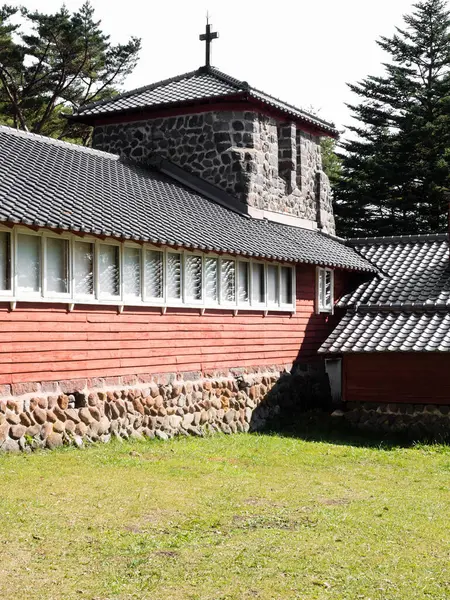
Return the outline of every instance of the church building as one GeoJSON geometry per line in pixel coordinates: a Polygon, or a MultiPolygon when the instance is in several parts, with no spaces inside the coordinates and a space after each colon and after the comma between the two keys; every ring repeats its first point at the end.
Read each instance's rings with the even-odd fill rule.
{"type": "Polygon", "coordinates": [[[207,64],[197,70],[78,109],[69,119],[93,126],[93,149],[2,127],[0,134],[0,444],[12,450],[30,443],[52,447],[73,438],[108,439],[112,434],[167,437],[179,432],[198,434],[203,426],[228,432],[249,430],[254,409],[284,371],[296,364],[307,370],[318,364],[317,351],[335,325],[334,300],[353,282],[377,272],[377,268],[336,236],[329,183],[321,165],[320,137],[338,135],[333,125],[220,72],[209,64],[209,45],[213,35],[207,26],[207,64]]]}
{"type": "Polygon", "coordinates": [[[80,108],[67,119],[93,127],[92,149],[0,126],[0,450],[15,450],[124,437],[171,437],[176,434],[202,435],[206,430],[230,433],[259,429],[279,409],[273,391],[288,371],[324,384],[338,401],[342,394],[351,420],[374,423],[381,414],[382,425],[392,424],[400,411],[391,404],[426,403],[447,404],[448,370],[441,368],[448,355],[439,355],[440,380],[433,376],[436,352],[448,352],[448,235],[436,238],[347,240],[336,238],[330,184],[322,168],[320,139],[338,136],[334,125],[225,74],[210,65],[210,44],[215,35],[206,25],[206,64],[199,69],[80,108]],[[430,387],[421,380],[432,375],[440,386],[430,387]],[[415,375],[408,384],[412,364],[415,375]]]}

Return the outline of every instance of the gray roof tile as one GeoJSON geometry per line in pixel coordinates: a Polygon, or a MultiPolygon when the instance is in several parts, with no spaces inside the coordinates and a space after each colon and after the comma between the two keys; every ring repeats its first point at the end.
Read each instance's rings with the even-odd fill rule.
{"type": "Polygon", "coordinates": [[[347,313],[320,349],[319,353],[392,352],[418,352],[433,351],[448,352],[450,348],[450,312],[386,312],[377,313],[367,312],[351,312],[347,313]]]}
{"type": "Polygon", "coordinates": [[[338,303],[339,307],[349,308],[348,312],[322,346],[320,353],[427,351],[450,351],[450,275],[449,244],[447,234],[435,234],[427,236],[410,236],[391,238],[376,238],[350,241],[357,252],[379,268],[381,274],[362,284],[353,292],[343,297],[338,303]]]}
{"type": "Polygon", "coordinates": [[[233,97],[237,95],[256,100],[290,116],[312,124],[333,135],[337,135],[337,131],[332,123],[323,120],[299,108],[282,101],[253,87],[249,86],[247,82],[238,80],[225,74],[214,67],[203,67],[197,70],[193,71],[118,95],[110,99],[100,101],[80,107],[70,118],[83,121],[86,117],[107,116],[120,113],[153,108],[160,106],[176,105],[181,103],[198,102],[209,99],[233,97]]]}
{"type": "Polygon", "coordinates": [[[303,263],[310,263],[373,272],[375,268],[351,248],[331,237],[319,232],[247,217],[211,200],[156,170],[122,161],[118,156],[0,126],[0,221],[50,227],[155,243],[303,263]]]}
{"type": "Polygon", "coordinates": [[[349,240],[359,254],[377,266],[381,272],[380,276],[358,287],[356,291],[342,298],[338,305],[349,307],[359,304],[373,305],[426,303],[432,306],[445,306],[450,304],[450,287],[449,246],[446,233],[439,235],[406,237],[402,238],[366,240],[361,241],[349,240]]]}

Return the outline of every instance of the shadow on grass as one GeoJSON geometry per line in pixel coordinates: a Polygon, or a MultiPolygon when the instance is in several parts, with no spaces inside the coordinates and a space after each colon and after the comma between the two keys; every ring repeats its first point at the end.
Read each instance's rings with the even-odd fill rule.
{"type": "Polygon", "coordinates": [[[332,417],[330,412],[320,411],[309,411],[292,415],[289,421],[281,417],[270,419],[261,434],[297,438],[307,441],[331,443],[337,445],[349,445],[357,447],[380,448],[386,450],[416,446],[418,442],[428,444],[445,443],[445,440],[427,439],[416,440],[406,434],[383,433],[370,431],[364,432],[358,430],[347,422],[341,417],[332,417]]]}
{"type": "Polygon", "coordinates": [[[325,442],[340,445],[389,449],[405,448],[421,444],[450,444],[450,434],[435,436],[425,433],[418,438],[406,430],[400,433],[375,431],[368,428],[363,431],[350,423],[342,416],[332,416],[336,407],[332,407],[328,381],[326,377],[296,372],[283,374],[279,380],[253,412],[250,426],[251,430],[273,435],[298,438],[307,441],[325,442]]]}

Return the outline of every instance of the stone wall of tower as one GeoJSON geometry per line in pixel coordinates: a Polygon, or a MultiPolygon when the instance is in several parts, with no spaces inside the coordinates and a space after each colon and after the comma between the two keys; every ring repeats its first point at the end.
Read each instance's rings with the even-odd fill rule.
{"type": "Polygon", "coordinates": [[[94,128],[93,144],[94,148],[122,155],[135,160],[146,161],[151,155],[158,154],[236,197],[243,203],[258,209],[308,220],[311,224],[321,226],[329,233],[335,233],[329,181],[322,169],[320,138],[295,128],[295,124],[277,122],[274,118],[248,111],[212,112],[160,118],[126,123],[99,125],[94,128]]]}

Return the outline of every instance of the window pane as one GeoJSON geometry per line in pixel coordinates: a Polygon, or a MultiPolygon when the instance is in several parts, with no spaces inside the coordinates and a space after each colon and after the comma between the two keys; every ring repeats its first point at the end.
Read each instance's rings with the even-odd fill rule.
{"type": "Polygon", "coordinates": [[[139,248],[124,247],[123,262],[124,292],[125,295],[139,298],[141,295],[141,252],[139,248]]]}
{"type": "Polygon", "coordinates": [[[278,304],[279,298],[279,293],[278,271],[278,267],[273,265],[268,265],[267,270],[268,299],[268,302],[272,304],[278,304]]]}
{"type": "Polygon", "coordinates": [[[318,283],[319,301],[319,309],[323,309],[324,307],[324,271],[323,269],[319,269],[318,275],[319,279],[318,283]]]}
{"type": "Polygon", "coordinates": [[[218,298],[218,283],[217,279],[218,269],[218,262],[216,258],[205,257],[205,294],[207,300],[217,302],[218,298]]]}
{"type": "Polygon", "coordinates": [[[75,291],[75,295],[93,295],[94,291],[94,245],[87,242],[75,242],[74,247],[74,269],[75,291]]]}
{"type": "Polygon", "coordinates": [[[331,308],[332,300],[332,294],[331,283],[332,275],[331,271],[325,271],[324,282],[324,306],[329,309],[331,308]]]}
{"type": "Polygon", "coordinates": [[[264,264],[256,263],[252,263],[252,301],[255,303],[265,303],[265,289],[264,268],[264,264]]]}
{"type": "Polygon", "coordinates": [[[41,255],[41,237],[33,236],[18,234],[17,264],[17,268],[18,286],[20,290],[39,292],[41,287],[40,283],[41,255]]]}
{"type": "Polygon", "coordinates": [[[110,245],[101,245],[99,255],[99,277],[100,295],[119,296],[120,284],[119,253],[119,247],[110,245]]]}
{"type": "Polygon", "coordinates": [[[249,271],[250,263],[246,262],[238,262],[238,300],[241,302],[249,302],[249,271]]]}
{"type": "Polygon", "coordinates": [[[145,290],[147,298],[163,298],[163,253],[159,251],[148,250],[146,251],[145,272],[145,290]]]}
{"type": "Polygon", "coordinates": [[[46,291],[50,293],[68,293],[69,288],[68,281],[68,261],[69,245],[68,240],[53,238],[48,238],[45,240],[46,246],[46,291]]]}
{"type": "Polygon", "coordinates": [[[233,260],[223,259],[221,262],[221,298],[223,302],[236,302],[236,284],[235,280],[236,270],[235,261],[233,260]]]}
{"type": "Polygon", "coordinates": [[[186,300],[202,300],[202,256],[193,256],[189,255],[186,256],[185,269],[185,282],[186,300]]]}
{"type": "Polygon", "coordinates": [[[7,232],[0,232],[0,291],[11,290],[11,249],[10,234],[7,232]]]}
{"type": "Polygon", "coordinates": [[[281,304],[293,304],[292,289],[292,271],[291,267],[281,267],[281,304]]]}
{"type": "Polygon", "coordinates": [[[167,287],[168,297],[172,299],[181,299],[181,254],[169,253],[167,255],[167,287]]]}

